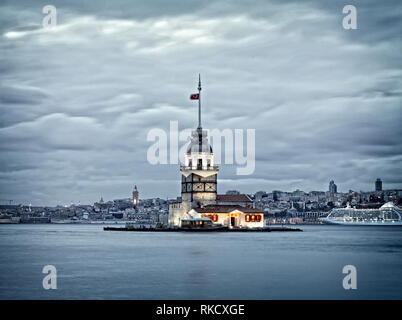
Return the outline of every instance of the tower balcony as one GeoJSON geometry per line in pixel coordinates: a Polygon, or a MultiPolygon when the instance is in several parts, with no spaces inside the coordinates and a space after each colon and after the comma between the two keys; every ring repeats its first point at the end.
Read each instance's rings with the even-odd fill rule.
{"type": "Polygon", "coordinates": [[[219,166],[198,166],[200,165],[188,166],[180,165],[180,171],[217,171],[215,172],[219,171],[219,166]]]}

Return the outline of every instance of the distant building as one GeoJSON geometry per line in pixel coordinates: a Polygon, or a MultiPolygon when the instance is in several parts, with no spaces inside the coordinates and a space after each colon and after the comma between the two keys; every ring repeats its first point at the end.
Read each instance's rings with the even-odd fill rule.
{"type": "Polygon", "coordinates": [[[329,184],[329,190],[330,194],[336,194],[337,192],[337,186],[332,179],[329,184]]]}
{"type": "Polygon", "coordinates": [[[97,202],[94,203],[93,207],[95,212],[98,212],[103,211],[108,209],[109,205],[108,203],[104,202],[103,197],[101,197],[101,199],[97,202]]]}
{"type": "Polygon", "coordinates": [[[378,179],[375,181],[375,190],[378,191],[382,191],[382,180],[380,178],[376,178],[378,179]]]}
{"type": "Polygon", "coordinates": [[[238,195],[241,193],[239,191],[235,190],[229,190],[225,193],[228,195],[238,195]]]}
{"type": "Polygon", "coordinates": [[[139,197],[139,193],[137,189],[137,188],[136,184],[132,193],[132,202],[134,206],[137,206],[138,205],[139,197]]]}
{"type": "Polygon", "coordinates": [[[117,219],[122,219],[123,217],[123,212],[114,212],[113,211],[112,216],[117,219]]]}
{"type": "Polygon", "coordinates": [[[273,200],[275,201],[279,201],[279,199],[281,195],[281,191],[275,190],[273,190],[273,200]]]}
{"type": "Polygon", "coordinates": [[[168,224],[168,214],[159,214],[158,217],[159,224],[160,223],[165,226],[169,225],[168,224]]]}
{"type": "Polygon", "coordinates": [[[265,197],[267,197],[267,195],[265,191],[259,191],[255,193],[255,201],[263,201],[261,200],[265,197]]]}

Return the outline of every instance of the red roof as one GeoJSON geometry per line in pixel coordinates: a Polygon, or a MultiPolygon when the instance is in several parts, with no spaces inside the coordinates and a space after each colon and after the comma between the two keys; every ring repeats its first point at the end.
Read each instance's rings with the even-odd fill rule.
{"type": "Polygon", "coordinates": [[[248,196],[244,194],[232,195],[224,194],[220,194],[222,195],[217,195],[217,201],[226,202],[252,202],[248,196]]]}
{"type": "Polygon", "coordinates": [[[240,211],[244,213],[264,213],[264,211],[259,209],[252,208],[248,208],[240,206],[214,205],[210,205],[203,208],[195,208],[194,210],[198,212],[199,213],[229,213],[235,210],[236,210],[240,211]]]}

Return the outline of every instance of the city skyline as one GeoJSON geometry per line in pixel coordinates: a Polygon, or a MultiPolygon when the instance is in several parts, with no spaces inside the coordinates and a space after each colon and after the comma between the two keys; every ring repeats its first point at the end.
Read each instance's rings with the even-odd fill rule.
{"type": "MultiPolygon", "coordinates": [[[[300,192],[307,194],[318,192],[333,194],[349,194],[350,192],[365,193],[372,193],[370,194],[381,193],[391,191],[398,191],[402,190],[402,189],[382,189],[382,180],[378,177],[374,182],[374,189],[370,190],[355,190],[349,189],[346,191],[339,191],[331,192],[331,184],[334,180],[329,181],[329,187],[325,190],[307,190],[303,189],[287,190],[283,190],[277,189],[267,190],[263,189],[250,192],[244,192],[243,194],[255,196],[257,193],[264,192],[267,194],[272,194],[276,192],[286,193],[290,194],[300,192]],[[381,184],[381,191],[378,187],[378,184],[379,180],[381,184]]],[[[158,196],[150,197],[139,197],[139,191],[136,184],[134,187],[128,197],[121,196],[116,198],[106,198],[104,199],[103,195],[99,195],[98,199],[94,200],[93,202],[83,203],[80,200],[61,203],[56,204],[56,206],[81,205],[91,205],[96,203],[111,202],[118,200],[128,200],[136,205],[140,200],[160,199],[170,201],[174,201],[180,196],[172,197],[162,197],[158,196]]],[[[18,203],[12,199],[0,199],[0,205],[17,205],[30,206],[33,204],[30,202],[22,202],[18,203]]],[[[229,189],[222,191],[218,191],[222,194],[232,194],[236,193],[241,194],[243,193],[236,189],[229,189]]],[[[40,207],[47,205],[41,204],[34,204],[40,207]]],[[[335,190],[337,190],[337,186],[335,183],[335,190]]]]}
{"type": "Polygon", "coordinates": [[[399,1],[387,1],[388,6],[373,1],[357,4],[358,30],[344,30],[342,24],[344,2],[337,1],[313,1],[306,3],[255,0],[245,4],[188,1],[150,4],[122,1],[111,4],[105,1],[90,3],[51,1],[58,11],[58,25],[50,32],[41,26],[43,16],[41,4],[25,1],[1,3],[0,43],[2,79],[0,87],[0,105],[2,112],[0,127],[1,199],[38,205],[68,204],[72,201],[92,204],[102,195],[104,199],[117,199],[130,194],[135,183],[144,198],[175,198],[180,192],[178,165],[151,165],[145,156],[151,143],[146,140],[148,130],[159,128],[168,131],[170,119],[179,121],[179,129],[195,128],[197,124],[197,106],[188,99],[194,91],[199,72],[203,77],[203,125],[205,129],[256,129],[256,170],[251,176],[236,176],[234,166],[220,164],[219,192],[234,189],[250,194],[261,190],[310,190],[327,191],[329,181],[334,180],[340,192],[351,190],[374,191],[375,180],[381,176],[384,189],[402,189],[402,80],[402,63],[399,57],[402,47],[399,31],[402,23],[396,13],[402,5],[399,1]],[[115,5],[125,10],[112,10],[115,5]]]}

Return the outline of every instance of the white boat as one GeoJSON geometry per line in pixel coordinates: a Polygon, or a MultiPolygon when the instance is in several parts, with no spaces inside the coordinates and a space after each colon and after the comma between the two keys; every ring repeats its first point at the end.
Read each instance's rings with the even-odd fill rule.
{"type": "Polygon", "coordinates": [[[376,226],[393,226],[402,225],[402,210],[396,206],[391,202],[388,202],[378,209],[361,209],[351,208],[349,205],[345,208],[337,208],[332,210],[327,217],[319,219],[326,224],[351,225],[376,226]]]}

